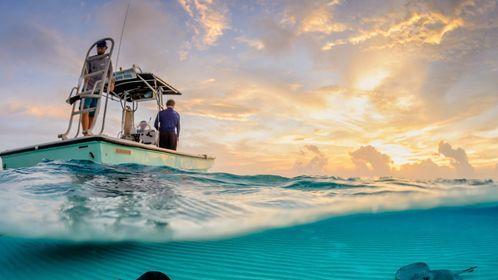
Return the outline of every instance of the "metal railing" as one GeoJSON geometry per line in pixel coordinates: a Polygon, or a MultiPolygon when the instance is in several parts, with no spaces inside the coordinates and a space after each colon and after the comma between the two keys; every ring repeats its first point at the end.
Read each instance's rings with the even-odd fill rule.
{"type": "Polygon", "coordinates": [[[111,63],[111,59],[115,44],[113,38],[104,38],[92,44],[90,48],[88,49],[78,82],[77,86],[72,88],[69,94],[68,101],[75,98],[78,100],[73,101],[68,127],[64,133],[58,135],[62,140],[69,139],[68,135],[70,134],[75,115],[79,115],[78,122],[78,128],[74,137],[75,139],[79,135],[81,126],[82,114],[87,113],[94,112],[94,116],[88,130],[82,132],[85,134],[92,134],[93,129],[98,118],[100,112],[102,97],[105,97],[101,129],[98,134],[102,134],[105,127],[107,108],[109,96],[109,88],[113,77],[113,73],[109,71],[111,63]],[[108,57],[105,69],[89,73],[89,62],[100,59],[108,57]],[[101,55],[90,56],[91,51],[95,48],[100,41],[110,42],[110,46],[109,51],[101,55]],[[97,100],[97,105],[93,108],[84,108],[85,101],[92,98],[97,100]],[[90,78],[97,80],[90,91],[88,88],[88,83],[90,78]],[[104,90],[107,83],[107,92],[104,90]],[[79,105],[77,108],[76,106],[79,100],[79,105]]]}

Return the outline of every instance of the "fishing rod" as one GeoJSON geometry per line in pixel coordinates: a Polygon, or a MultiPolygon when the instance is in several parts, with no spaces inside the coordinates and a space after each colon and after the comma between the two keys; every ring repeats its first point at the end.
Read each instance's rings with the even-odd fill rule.
{"type": "Polygon", "coordinates": [[[116,60],[116,68],[119,69],[119,65],[118,65],[120,53],[121,46],[124,33],[126,23],[129,10],[131,2],[131,0],[130,0],[127,5],[127,9],[126,10],[124,19],[121,31],[121,33],[118,48],[116,60]]]}

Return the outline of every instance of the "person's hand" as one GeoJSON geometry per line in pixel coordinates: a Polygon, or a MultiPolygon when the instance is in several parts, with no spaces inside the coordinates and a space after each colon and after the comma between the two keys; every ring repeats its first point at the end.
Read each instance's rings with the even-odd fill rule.
{"type": "Polygon", "coordinates": [[[115,87],[115,83],[114,79],[111,79],[111,82],[109,87],[109,91],[112,92],[113,92],[115,87]]]}

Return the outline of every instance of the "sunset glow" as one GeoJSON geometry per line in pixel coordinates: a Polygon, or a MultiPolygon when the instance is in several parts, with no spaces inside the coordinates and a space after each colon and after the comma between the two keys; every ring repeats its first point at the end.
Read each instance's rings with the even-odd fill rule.
{"type": "MultiPolygon", "coordinates": [[[[128,67],[134,64],[158,73],[185,95],[176,98],[178,110],[182,116],[182,134],[179,149],[217,156],[215,171],[249,174],[271,173],[292,176],[303,174],[345,176],[394,176],[416,178],[461,177],[498,178],[498,5],[495,0],[469,1],[253,1],[148,1],[132,1],[118,66],[128,67]]],[[[0,79],[2,83],[0,109],[0,150],[54,140],[66,126],[70,108],[64,101],[77,80],[86,48],[97,39],[108,36],[119,38],[126,3],[122,1],[81,2],[76,5],[60,5],[54,2],[44,4],[34,1],[30,3],[0,3],[0,14],[5,24],[0,25],[0,79]],[[33,15],[21,21],[16,20],[24,14],[33,15]]],[[[107,128],[106,133],[115,136],[120,124],[119,105],[114,104],[111,120],[115,126],[107,128]]],[[[154,111],[145,109],[135,117],[149,121],[154,111]]]]}
{"type": "Polygon", "coordinates": [[[356,87],[361,90],[368,91],[374,90],[377,87],[381,84],[384,79],[388,76],[388,72],[386,70],[382,69],[376,71],[372,73],[367,74],[362,77],[359,78],[356,84],[356,87]]]}

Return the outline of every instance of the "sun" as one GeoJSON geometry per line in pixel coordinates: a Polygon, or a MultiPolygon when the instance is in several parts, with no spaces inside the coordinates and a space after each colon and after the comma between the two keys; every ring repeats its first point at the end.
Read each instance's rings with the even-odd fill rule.
{"type": "Polygon", "coordinates": [[[369,91],[373,90],[379,86],[382,82],[389,74],[390,73],[386,70],[384,69],[380,69],[373,72],[371,72],[359,78],[356,82],[355,87],[360,90],[369,91]]]}

